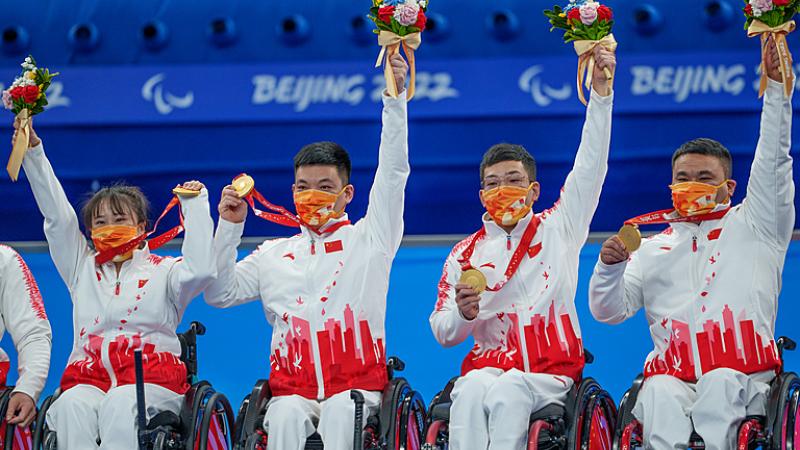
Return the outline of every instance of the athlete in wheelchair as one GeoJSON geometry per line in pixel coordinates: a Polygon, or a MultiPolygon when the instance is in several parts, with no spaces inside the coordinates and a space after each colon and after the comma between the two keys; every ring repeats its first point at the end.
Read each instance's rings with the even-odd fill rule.
{"type": "MultiPolygon", "coordinates": [[[[571,387],[563,403],[549,404],[531,414],[529,420],[526,449],[608,449],[611,444],[617,413],[615,404],[609,394],[592,378],[584,378],[571,387]]],[[[454,377],[448,383],[445,388],[434,397],[428,411],[428,420],[426,428],[424,450],[445,450],[449,448],[449,425],[452,402],[451,394],[458,377],[454,377]]],[[[587,364],[593,363],[593,356],[586,350],[585,358],[587,364]]]]}
{"type": "MultiPolygon", "coordinates": [[[[138,448],[142,450],[150,449],[155,450],[179,450],[232,449],[232,441],[234,418],[230,403],[224,395],[215,391],[209,381],[198,381],[197,351],[196,336],[205,334],[205,328],[200,322],[192,322],[189,329],[178,336],[181,348],[180,360],[185,364],[187,371],[187,383],[191,386],[184,396],[177,414],[172,411],[156,411],[151,407],[144,407],[147,403],[142,381],[142,372],[137,373],[136,395],[141,396],[137,401],[138,422],[146,425],[138,427],[138,448]],[[151,413],[153,415],[147,420],[146,415],[151,413]]],[[[58,399],[60,391],[44,400],[38,415],[35,428],[33,450],[56,450],[58,446],[56,433],[49,428],[46,419],[48,411],[53,403],[58,399]]],[[[104,448],[102,442],[98,441],[99,448],[104,448]]]]}
{"type": "MultiPolygon", "coordinates": [[[[800,420],[798,404],[800,397],[800,380],[796,373],[782,371],[769,384],[769,388],[766,394],[766,407],[763,414],[749,414],[736,427],[736,448],[743,450],[759,448],[766,450],[781,450],[795,447],[800,441],[795,440],[800,436],[800,420]]],[[[619,409],[619,420],[614,437],[613,450],[625,450],[644,447],[642,424],[634,416],[633,411],[642,388],[643,375],[639,375],[622,398],[619,409]]],[[[780,337],[776,344],[782,362],[783,351],[796,349],[796,343],[788,337],[780,337]]],[[[688,448],[697,449],[706,449],[706,444],[693,428],[688,443],[688,448]]]]}
{"type": "MultiPolygon", "coordinates": [[[[358,390],[350,390],[350,398],[355,406],[353,424],[367,424],[363,427],[356,425],[353,431],[355,450],[366,450],[403,449],[412,450],[420,448],[425,421],[425,406],[419,393],[413,390],[404,378],[396,378],[393,373],[404,370],[404,364],[399,358],[390,357],[387,363],[387,368],[389,383],[383,391],[379,409],[364,420],[364,397],[358,390]]],[[[242,403],[236,421],[235,450],[263,450],[267,448],[269,434],[264,427],[265,419],[272,396],[268,380],[258,380],[251,394],[247,395],[242,403]]],[[[305,449],[312,450],[324,449],[320,435],[316,431],[305,441],[305,449]]]]}
{"type": "Polygon", "coordinates": [[[0,449],[29,449],[32,441],[30,426],[36,417],[36,402],[45,384],[49,367],[51,344],[51,331],[39,290],[35,280],[28,267],[19,254],[9,247],[0,245],[0,337],[7,330],[17,350],[19,375],[16,386],[6,386],[6,378],[10,369],[10,362],[5,351],[0,350],[0,449]]]}

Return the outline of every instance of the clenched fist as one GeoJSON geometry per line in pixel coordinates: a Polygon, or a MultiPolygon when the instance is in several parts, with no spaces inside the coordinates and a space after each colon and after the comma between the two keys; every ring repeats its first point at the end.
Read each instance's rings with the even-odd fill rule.
{"type": "Polygon", "coordinates": [[[402,93],[405,89],[406,77],[409,67],[404,58],[399,54],[393,54],[389,59],[389,63],[392,69],[396,83],[397,91],[398,93],[402,93]]]}
{"type": "Polygon", "coordinates": [[[478,315],[480,308],[479,309],[480,295],[469,285],[460,283],[455,286],[456,292],[456,302],[462,316],[468,320],[474,320],[478,315]]]}
{"type": "Polygon", "coordinates": [[[625,246],[618,236],[614,236],[607,240],[606,240],[602,246],[600,253],[600,258],[603,263],[607,265],[613,265],[625,261],[629,258],[630,254],[625,247],[625,246]]]}
{"type": "Polygon", "coordinates": [[[229,185],[223,189],[221,199],[218,208],[220,217],[225,220],[232,223],[243,223],[247,215],[247,203],[239,197],[236,191],[229,185]]]}

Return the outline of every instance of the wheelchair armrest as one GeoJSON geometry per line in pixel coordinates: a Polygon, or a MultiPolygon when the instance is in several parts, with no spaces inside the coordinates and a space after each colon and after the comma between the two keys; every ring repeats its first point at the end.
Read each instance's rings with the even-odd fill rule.
{"type": "Polygon", "coordinates": [[[164,411],[157,414],[148,421],[147,426],[147,430],[155,430],[161,427],[165,428],[169,428],[178,429],[180,426],[180,418],[174,412],[170,411],[164,411]]]}
{"type": "Polygon", "coordinates": [[[584,360],[586,365],[589,365],[593,363],[595,359],[594,355],[589,351],[585,348],[584,349],[584,360]]]}
{"type": "Polygon", "coordinates": [[[445,402],[441,402],[437,403],[430,408],[429,415],[429,421],[431,422],[441,420],[449,422],[450,409],[453,404],[449,401],[445,402]]]}

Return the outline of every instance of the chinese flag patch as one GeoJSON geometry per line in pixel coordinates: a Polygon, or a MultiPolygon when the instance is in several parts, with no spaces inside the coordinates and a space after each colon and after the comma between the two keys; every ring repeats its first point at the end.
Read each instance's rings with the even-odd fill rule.
{"type": "Polygon", "coordinates": [[[343,244],[341,240],[336,240],[338,241],[325,242],[324,246],[325,248],[325,252],[328,253],[332,253],[339,252],[343,250],[343,244]]]}
{"type": "Polygon", "coordinates": [[[529,258],[533,258],[538,255],[542,248],[542,244],[541,242],[529,248],[527,253],[528,253],[529,258]]]}
{"type": "Polygon", "coordinates": [[[708,233],[707,237],[709,241],[719,239],[720,236],[722,231],[722,227],[717,229],[712,230],[708,233]]]}
{"type": "Polygon", "coordinates": [[[149,280],[141,280],[141,278],[138,282],[138,288],[140,289],[142,288],[146,285],[149,280]]]}

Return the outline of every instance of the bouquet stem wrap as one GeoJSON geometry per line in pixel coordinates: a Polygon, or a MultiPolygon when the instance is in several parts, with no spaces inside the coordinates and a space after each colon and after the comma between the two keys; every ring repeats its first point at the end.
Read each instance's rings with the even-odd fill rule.
{"type": "Polygon", "coordinates": [[[391,97],[397,98],[399,94],[396,83],[396,80],[389,60],[394,54],[398,54],[401,46],[406,54],[410,68],[410,77],[407,98],[409,101],[413,98],[415,91],[415,86],[416,72],[414,51],[418,49],[421,44],[421,33],[417,32],[402,36],[386,30],[381,30],[378,36],[378,43],[382,47],[376,62],[375,67],[380,67],[382,63],[384,66],[384,73],[388,92],[391,97]]]}
{"type": "MultiPolygon", "coordinates": [[[[585,97],[582,84],[585,84],[586,89],[591,90],[593,76],[596,62],[594,58],[593,51],[598,45],[610,51],[615,51],[618,45],[612,33],[599,40],[578,40],[574,41],[574,47],[579,59],[577,73],[577,89],[579,100],[586,106],[588,103],[585,97]]],[[[613,88],[613,74],[605,67],[604,72],[612,88],[613,88]]]]}
{"type": "Polygon", "coordinates": [[[787,44],[786,35],[794,31],[796,27],[795,21],[791,20],[777,27],[770,27],[766,24],[758,20],[754,20],[749,27],[747,31],[748,37],[760,36],[762,57],[761,66],[761,74],[759,92],[759,99],[763,96],[767,86],[768,78],[765,63],[768,39],[772,38],[776,45],[779,58],[780,70],[783,77],[785,94],[787,98],[793,93],[795,76],[792,69],[793,65],[792,56],[787,44]]]}
{"type": "Polygon", "coordinates": [[[30,141],[30,115],[28,109],[24,109],[18,113],[16,117],[20,122],[17,139],[13,147],[7,166],[7,171],[11,179],[15,182],[18,180],[19,172],[23,161],[24,155],[28,148],[30,141]]]}

